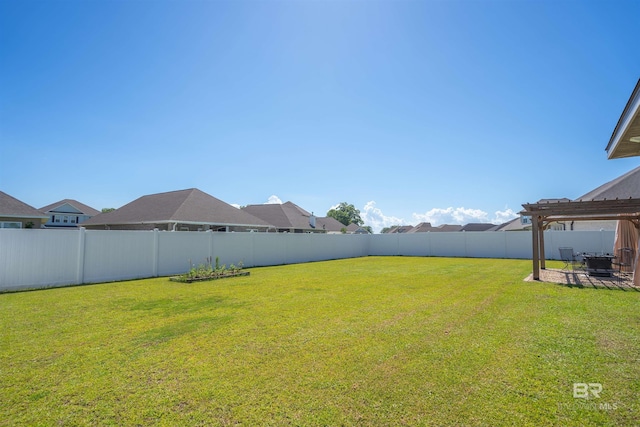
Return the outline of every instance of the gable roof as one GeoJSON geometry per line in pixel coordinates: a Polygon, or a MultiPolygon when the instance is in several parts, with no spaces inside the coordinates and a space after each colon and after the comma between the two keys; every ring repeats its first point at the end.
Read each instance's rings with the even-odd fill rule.
{"type": "Polygon", "coordinates": [[[640,198],[640,167],[638,167],[617,178],[602,185],[580,197],[575,201],[612,200],[619,199],[640,198]]]}
{"type": "Polygon", "coordinates": [[[265,222],[212,196],[197,189],[190,189],[174,191],[143,196],[111,212],[100,214],[84,222],[83,225],[137,224],[146,223],[162,223],[173,222],[205,224],[255,226],[264,227],[270,225],[265,222]]]}
{"type": "Polygon", "coordinates": [[[63,199],[63,200],[50,204],[44,207],[40,208],[41,211],[46,213],[49,212],[56,212],[67,213],[63,211],[57,210],[61,208],[67,204],[76,209],[81,213],[86,215],[93,216],[100,214],[101,212],[89,206],[72,199],[63,199]]]}
{"type": "Polygon", "coordinates": [[[6,217],[27,218],[39,218],[48,219],[47,215],[31,206],[1,191],[0,192],[0,216],[6,217]]]}

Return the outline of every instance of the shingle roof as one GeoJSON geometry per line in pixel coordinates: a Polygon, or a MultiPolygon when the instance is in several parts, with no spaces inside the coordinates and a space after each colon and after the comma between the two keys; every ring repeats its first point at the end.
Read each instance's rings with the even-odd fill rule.
{"type": "Polygon", "coordinates": [[[435,227],[430,224],[432,223],[427,222],[423,222],[412,228],[406,233],[434,232],[453,232],[462,230],[462,225],[448,224],[443,224],[439,226],[435,227]]]}
{"type": "Polygon", "coordinates": [[[413,229],[413,226],[409,225],[405,226],[397,226],[393,227],[387,231],[387,234],[402,233],[406,233],[413,229]]]}
{"type": "Polygon", "coordinates": [[[464,225],[460,231],[486,231],[492,228],[496,227],[496,225],[495,224],[485,223],[470,223],[465,225],[464,225]]]}
{"type": "Polygon", "coordinates": [[[509,221],[499,225],[492,229],[487,231],[517,231],[524,230],[528,227],[531,227],[530,223],[528,226],[522,223],[521,217],[517,217],[509,221]]]}
{"type": "Polygon", "coordinates": [[[75,208],[84,214],[92,216],[98,215],[101,212],[89,206],[75,200],[71,199],[63,199],[63,200],[53,203],[39,209],[43,212],[49,212],[66,204],[68,204],[75,208]]]}
{"type": "Polygon", "coordinates": [[[356,224],[352,224],[348,227],[346,227],[340,222],[332,217],[318,217],[316,220],[317,228],[325,230],[328,232],[340,232],[344,227],[348,230],[351,225],[355,225],[357,230],[358,226],[356,224]]]}
{"type": "MultiPolygon", "coordinates": [[[[312,214],[292,202],[289,201],[282,204],[265,204],[249,205],[242,208],[242,210],[251,214],[278,228],[285,229],[291,229],[314,230],[310,224],[310,218],[312,214]]],[[[315,230],[339,231],[344,226],[333,218],[327,217],[316,217],[316,225],[315,230]],[[340,224],[340,228],[335,230],[336,223],[340,224]],[[321,225],[325,225],[324,230],[321,225]]]]}
{"type": "Polygon", "coordinates": [[[428,222],[422,222],[417,225],[406,232],[408,233],[412,233],[427,232],[432,231],[434,227],[428,222]]]}
{"type": "Polygon", "coordinates": [[[0,192],[0,216],[11,217],[34,218],[49,218],[44,213],[25,203],[1,191],[0,192]]]}
{"type": "Polygon", "coordinates": [[[638,167],[621,176],[600,186],[595,189],[576,199],[576,201],[583,200],[583,201],[600,200],[612,200],[619,199],[640,198],[640,167],[638,167]]]}
{"type": "MultiPolygon", "coordinates": [[[[262,204],[258,205],[249,205],[242,208],[243,211],[255,216],[272,225],[278,228],[289,228],[294,227],[292,221],[287,214],[287,211],[285,211],[284,204],[262,204]]],[[[304,221],[304,228],[309,227],[308,219],[304,221]]],[[[302,214],[299,210],[297,216],[302,217],[302,214]]],[[[296,216],[294,212],[289,212],[290,215],[296,216]]],[[[296,221],[294,222],[298,223],[301,221],[296,221]]]]}
{"type": "Polygon", "coordinates": [[[100,214],[84,222],[83,225],[136,224],[147,223],[185,222],[206,224],[229,225],[269,226],[266,222],[228,204],[212,196],[197,189],[190,189],[161,193],[143,196],[111,212],[100,214]]]}

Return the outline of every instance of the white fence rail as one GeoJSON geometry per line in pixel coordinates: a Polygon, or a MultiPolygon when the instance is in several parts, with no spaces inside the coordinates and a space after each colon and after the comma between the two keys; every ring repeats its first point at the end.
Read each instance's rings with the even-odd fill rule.
{"type": "MultiPolygon", "coordinates": [[[[450,232],[379,235],[334,235],[312,234],[239,233],[135,231],[55,230],[0,229],[0,290],[13,290],[173,275],[187,272],[190,262],[197,265],[204,262],[207,257],[219,258],[221,264],[231,265],[242,262],[245,267],[276,265],[376,255],[531,259],[532,249],[531,234],[526,232],[450,232]]],[[[545,252],[548,259],[559,259],[559,247],[568,246],[583,252],[610,253],[613,247],[614,231],[547,231],[545,235],[545,252]]]]}

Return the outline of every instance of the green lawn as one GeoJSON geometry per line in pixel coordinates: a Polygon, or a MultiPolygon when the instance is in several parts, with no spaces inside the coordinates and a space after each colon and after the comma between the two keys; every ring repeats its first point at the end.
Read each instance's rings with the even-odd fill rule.
{"type": "Polygon", "coordinates": [[[0,294],[0,425],[306,425],[532,425],[638,425],[640,416],[640,291],[572,288],[553,284],[522,282],[531,269],[531,261],[509,260],[393,257],[368,257],[355,259],[251,269],[251,276],[192,284],[175,283],[163,278],[16,293],[0,294]],[[573,397],[574,383],[601,383],[600,397],[587,400],[573,397]]]}

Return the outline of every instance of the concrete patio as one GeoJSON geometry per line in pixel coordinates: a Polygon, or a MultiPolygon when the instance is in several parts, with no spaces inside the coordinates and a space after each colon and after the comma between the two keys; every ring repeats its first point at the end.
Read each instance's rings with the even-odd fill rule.
{"type": "MultiPolygon", "coordinates": [[[[600,277],[590,276],[583,270],[542,269],[540,271],[540,277],[538,281],[566,285],[570,287],[582,287],[630,290],[640,292],[640,288],[633,285],[633,274],[629,273],[623,273],[613,272],[611,277],[600,277]]],[[[524,281],[534,281],[532,273],[524,281]]]]}

